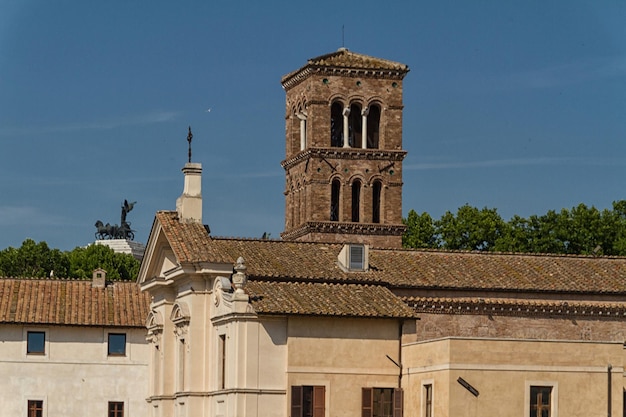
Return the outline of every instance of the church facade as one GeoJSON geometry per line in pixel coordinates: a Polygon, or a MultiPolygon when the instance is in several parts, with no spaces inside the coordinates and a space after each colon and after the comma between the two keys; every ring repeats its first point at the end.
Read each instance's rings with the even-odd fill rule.
{"type": "Polygon", "coordinates": [[[147,402],[150,416],[390,417],[395,416],[435,417],[495,415],[517,417],[596,415],[624,415],[626,316],[626,258],[410,250],[402,249],[402,162],[406,154],[402,147],[402,81],[410,69],[403,64],[342,50],[312,59],[281,80],[286,93],[285,228],[280,240],[218,238],[211,235],[202,218],[201,164],[189,162],[184,168],[184,188],[175,210],[157,212],[137,281],[151,299],[147,322],[150,360],[147,402]]]}

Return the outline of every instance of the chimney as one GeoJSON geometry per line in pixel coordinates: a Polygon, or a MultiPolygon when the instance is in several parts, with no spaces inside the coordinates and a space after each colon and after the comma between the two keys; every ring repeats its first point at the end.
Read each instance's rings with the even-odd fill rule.
{"type": "Polygon", "coordinates": [[[92,281],[92,287],[95,288],[104,288],[106,285],[106,270],[100,268],[93,270],[92,281]]]}
{"type": "Polygon", "coordinates": [[[201,181],[202,165],[199,163],[194,163],[188,162],[182,170],[184,174],[184,187],[183,194],[177,199],[176,208],[180,221],[187,223],[198,223],[202,224],[202,208],[201,181]]]}

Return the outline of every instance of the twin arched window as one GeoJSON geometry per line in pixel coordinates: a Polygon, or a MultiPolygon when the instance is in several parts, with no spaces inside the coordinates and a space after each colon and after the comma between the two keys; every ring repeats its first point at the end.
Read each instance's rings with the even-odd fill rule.
{"type": "Polygon", "coordinates": [[[381,111],[379,104],[371,104],[367,107],[363,108],[359,103],[353,103],[348,106],[344,106],[340,101],[336,101],[331,104],[330,137],[330,147],[340,147],[365,148],[375,149],[379,147],[379,135],[381,111]],[[347,142],[343,139],[347,138],[347,142]]]}
{"type": "MultiPolygon", "coordinates": [[[[362,183],[360,179],[356,179],[352,182],[351,189],[351,222],[360,222],[361,216],[361,205],[362,183]]],[[[339,213],[341,202],[341,182],[337,177],[331,181],[330,217],[330,221],[340,221],[339,213]]],[[[382,182],[376,179],[372,184],[372,204],[371,223],[381,223],[381,208],[382,182]]]]}

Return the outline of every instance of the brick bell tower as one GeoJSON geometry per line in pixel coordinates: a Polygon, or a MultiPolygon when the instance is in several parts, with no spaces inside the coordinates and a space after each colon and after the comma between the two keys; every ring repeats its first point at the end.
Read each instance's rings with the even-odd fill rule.
{"type": "Polygon", "coordinates": [[[284,76],[281,81],[286,93],[286,158],[281,164],[286,172],[286,203],[285,230],[281,235],[284,240],[347,243],[364,243],[376,247],[399,247],[405,227],[402,223],[402,162],[406,154],[402,147],[402,80],[410,69],[403,64],[351,52],[341,47],[338,51],[309,60],[305,66],[284,76]]]}

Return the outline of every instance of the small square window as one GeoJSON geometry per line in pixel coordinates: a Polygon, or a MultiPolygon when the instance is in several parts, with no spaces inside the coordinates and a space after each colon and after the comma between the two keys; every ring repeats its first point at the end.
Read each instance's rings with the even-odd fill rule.
{"type": "Polygon", "coordinates": [[[126,334],[120,333],[108,333],[108,356],[125,356],[126,352],[125,353],[126,343],[126,334]]]}
{"type": "Polygon", "coordinates": [[[43,417],[43,401],[41,400],[28,400],[28,417],[43,417]]]}
{"type": "Polygon", "coordinates": [[[530,386],[530,417],[550,417],[552,414],[552,386],[530,386]]]}
{"type": "Polygon", "coordinates": [[[108,417],[123,417],[124,415],[124,402],[109,402],[108,405],[108,417]]]}
{"type": "Polygon", "coordinates": [[[32,355],[45,355],[45,332],[39,331],[27,331],[27,354],[32,355]]]}

